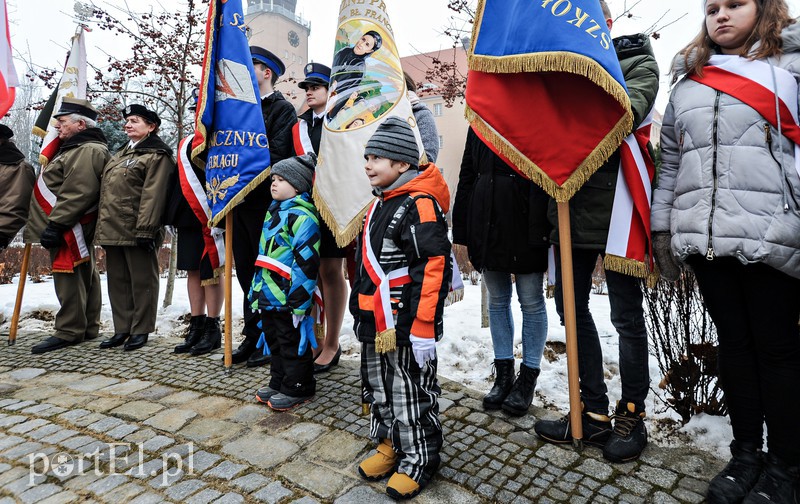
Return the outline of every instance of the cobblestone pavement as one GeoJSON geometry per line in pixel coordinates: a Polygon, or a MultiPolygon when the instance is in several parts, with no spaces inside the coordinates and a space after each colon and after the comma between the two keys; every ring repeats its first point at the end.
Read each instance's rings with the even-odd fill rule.
{"type": "MultiPolygon", "coordinates": [[[[355,467],[371,450],[367,417],[360,416],[360,386],[356,362],[346,361],[318,380],[316,399],[288,413],[275,413],[253,401],[254,390],[266,381],[265,369],[236,368],[226,376],[218,353],[197,357],[170,354],[178,338],[157,338],[140,351],[100,350],[94,341],[43,355],[30,355],[30,347],[44,336],[22,334],[16,346],[0,348],[0,503],[130,502],[138,504],[168,502],[203,503],[312,502],[365,503],[391,502],[384,493],[385,482],[369,483],[359,478],[355,467]]],[[[441,404],[445,441],[442,466],[436,480],[414,501],[451,503],[492,502],[512,503],[543,502],[702,502],[709,478],[721,469],[722,462],[705,453],[687,448],[671,449],[650,445],[638,462],[612,465],[604,461],[599,450],[587,447],[581,455],[572,449],[542,443],[531,433],[535,416],[556,416],[553,412],[532,408],[532,414],[520,419],[482,411],[479,394],[444,379],[441,404]]]]}

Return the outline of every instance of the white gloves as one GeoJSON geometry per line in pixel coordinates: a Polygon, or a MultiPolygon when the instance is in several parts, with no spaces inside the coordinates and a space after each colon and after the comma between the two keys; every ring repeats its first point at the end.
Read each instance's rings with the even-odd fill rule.
{"type": "Polygon", "coordinates": [[[436,358],[436,343],[435,338],[426,338],[409,335],[409,338],[411,343],[414,356],[420,368],[422,368],[425,363],[436,358]]]}

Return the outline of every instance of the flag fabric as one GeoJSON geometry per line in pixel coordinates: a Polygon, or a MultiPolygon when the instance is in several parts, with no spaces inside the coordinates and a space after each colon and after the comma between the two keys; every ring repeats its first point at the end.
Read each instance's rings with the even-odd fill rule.
{"type": "Polygon", "coordinates": [[[4,116],[13,105],[15,97],[15,89],[19,84],[17,73],[13,61],[7,11],[6,0],[0,0],[2,3],[0,10],[0,25],[4,31],[0,43],[0,119],[4,116]]]}
{"type": "Polygon", "coordinates": [[[708,65],[703,68],[703,77],[691,73],[688,78],[734,97],[760,113],[774,128],[779,129],[783,135],[794,143],[796,172],[800,175],[800,122],[798,115],[800,87],[792,74],[783,68],[773,66],[763,61],[747,59],[732,55],[715,55],[710,58],[708,65]]]}
{"type": "Polygon", "coordinates": [[[469,60],[469,71],[466,90],[467,118],[494,151],[559,202],[568,201],[581,186],[613,153],[631,130],[633,121],[629,98],[616,53],[599,4],[596,0],[553,1],[531,2],[527,0],[479,0],[477,8],[469,60]]]}
{"type": "Polygon", "coordinates": [[[262,114],[260,97],[245,30],[244,19],[241,0],[212,0],[209,6],[202,74],[196,119],[195,135],[192,144],[191,161],[199,166],[205,166],[208,203],[211,211],[209,225],[213,226],[220,222],[248,193],[269,176],[270,163],[269,146],[262,114]],[[204,162],[200,155],[207,150],[207,158],[204,162]]]}
{"type": "Polygon", "coordinates": [[[333,58],[326,116],[322,132],[314,183],[314,202],[321,216],[333,233],[339,246],[346,246],[358,235],[364,217],[374,197],[368,180],[364,173],[364,150],[367,141],[386,118],[394,116],[408,122],[414,132],[423,163],[427,162],[419,133],[408,98],[400,61],[389,19],[383,2],[363,6],[342,2],[333,58]]]}
{"type": "Polygon", "coordinates": [[[32,132],[43,139],[39,159],[41,165],[45,167],[58,151],[61,145],[61,141],[58,136],[58,132],[55,128],[56,119],[51,116],[59,110],[64,97],[85,99],[87,86],[87,65],[84,33],[85,29],[80,27],[78,32],[72,38],[71,50],[68,55],[63,74],[57,86],[53,91],[44,108],[39,114],[32,132]]]}
{"type": "Polygon", "coordinates": [[[224,269],[225,261],[225,242],[222,230],[218,228],[211,228],[207,226],[211,213],[204,186],[195,173],[189,160],[189,154],[193,137],[191,136],[181,140],[178,151],[178,169],[179,181],[182,193],[194,215],[202,225],[202,234],[204,245],[204,249],[201,256],[200,266],[201,286],[218,284],[218,278],[224,269]]]}
{"type": "Polygon", "coordinates": [[[612,210],[604,262],[606,269],[642,278],[647,278],[652,284],[657,280],[653,266],[650,219],[650,206],[655,165],[648,148],[653,115],[652,110],[636,131],[625,138],[620,148],[620,164],[612,210]]]}

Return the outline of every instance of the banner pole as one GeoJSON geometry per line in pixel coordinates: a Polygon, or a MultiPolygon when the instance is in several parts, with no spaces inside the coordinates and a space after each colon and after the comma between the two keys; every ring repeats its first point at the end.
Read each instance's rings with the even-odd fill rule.
{"type": "Polygon", "coordinates": [[[31,251],[31,244],[29,243],[25,245],[22,262],[14,310],[12,317],[8,340],[8,345],[10,346],[15,345],[17,333],[23,295],[29,266],[29,262],[31,251]]]}
{"type": "Polygon", "coordinates": [[[225,281],[224,285],[225,305],[224,347],[224,364],[226,374],[231,374],[232,368],[232,267],[233,259],[232,255],[233,241],[233,229],[232,210],[226,214],[225,221],[225,281]]]}
{"type": "Polygon", "coordinates": [[[561,265],[561,280],[566,338],[567,364],[569,391],[571,435],[573,439],[573,445],[579,452],[583,446],[582,416],[580,394],[576,319],[571,234],[569,206],[568,202],[558,202],[558,216],[561,265]]]}

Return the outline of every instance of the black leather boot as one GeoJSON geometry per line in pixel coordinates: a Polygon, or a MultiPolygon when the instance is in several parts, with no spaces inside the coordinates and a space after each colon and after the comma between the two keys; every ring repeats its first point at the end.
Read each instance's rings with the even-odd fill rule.
{"type": "Polygon", "coordinates": [[[220,321],[218,317],[215,318],[209,317],[205,320],[204,333],[201,340],[190,350],[191,355],[203,355],[221,347],[221,338],[220,321]]]}
{"type": "Polygon", "coordinates": [[[117,333],[110,338],[101,342],[99,348],[105,349],[119,346],[123,345],[130,335],[126,333],[117,333]]]}
{"type": "Polygon", "coordinates": [[[494,364],[496,376],[494,384],[491,390],[483,399],[483,408],[486,410],[499,410],[501,406],[510,392],[514,383],[514,358],[510,359],[495,359],[494,364]]]}
{"type": "Polygon", "coordinates": [[[256,344],[258,340],[258,336],[254,337],[247,335],[244,340],[235,351],[232,352],[232,364],[238,364],[246,362],[256,349],[256,344]]]}
{"type": "Polygon", "coordinates": [[[528,367],[521,363],[521,365],[519,373],[510,393],[502,404],[502,410],[513,416],[522,416],[526,414],[532,402],[535,388],[540,370],[528,367]]]}
{"type": "Polygon", "coordinates": [[[710,481],[706,498],[710,504],[718,504],[741,503],[759,480],[762,470],[762,457],[761,446],[755,443],[733,440],[730,445],[730,449],[732,457],[724,469],[710,481]]]}
{"type": "Polygon", "coordinates": [[[192,316],[190,320],[189,329],[184,342],[174,348],[174,353],[180,354],[189,352],[191,348],[197,344],[203,336],[206,318],[206,315],[201,315],[197,316],[192,316]]]}
{"type": "Polygon", "coordinates": [[[124,345],[123,350],[128,351],[135,350],[143,347],[147,343],[149,335],[147,334],[134,334],[126,341],[124,345]]]}

